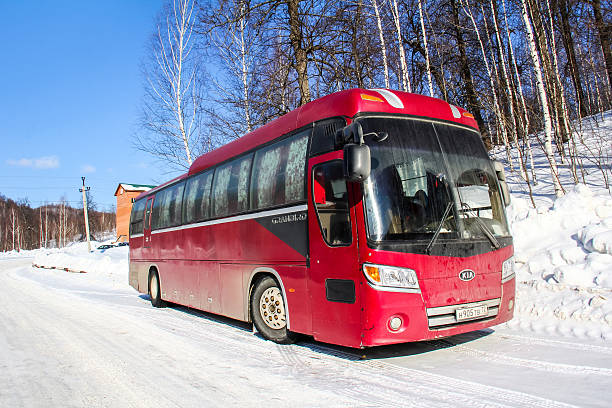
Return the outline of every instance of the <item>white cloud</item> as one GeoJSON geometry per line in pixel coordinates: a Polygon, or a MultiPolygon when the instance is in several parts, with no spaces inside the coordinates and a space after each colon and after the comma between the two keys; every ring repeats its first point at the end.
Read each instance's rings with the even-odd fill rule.
{"type": "Polygon", "coordinates": [[[85,173],[94,173],[96,170],[97,169],[93,166],[88,164],[83,166],[82,165],[81,171],[85,173]]]}
{"type": "Polygon", "coordinates": [[[60,165],[59,158],[56,156],[46,156],[38,158],[32,158],[10,159],[6,161],[7,165],[22,167],[29,167],[37,169],[45,169],[58,168],[60,165]]]}

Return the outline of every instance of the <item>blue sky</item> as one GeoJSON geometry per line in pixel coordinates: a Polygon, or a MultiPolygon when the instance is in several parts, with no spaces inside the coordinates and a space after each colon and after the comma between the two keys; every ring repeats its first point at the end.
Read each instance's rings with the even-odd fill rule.
{"type": "Polygon", "coordinates": [[[2,52],[0,67],[0,194],[15,199],[28,198],[34,208],[45,202],[57,202],[63,195],[74,207],[79,205],[81,176],[85,176],[98,207],[105,209],[115,203],[114,191],[119,182],[156,184],[172,177],[154,158],[132,148],[132,136],[137,128],[143,81],[139,67],[146,55],[147,44],[154,29],[155,19],[161,8],[162,0],[46,1],[20,1],[0,0],[0,41],[2,52]]]}

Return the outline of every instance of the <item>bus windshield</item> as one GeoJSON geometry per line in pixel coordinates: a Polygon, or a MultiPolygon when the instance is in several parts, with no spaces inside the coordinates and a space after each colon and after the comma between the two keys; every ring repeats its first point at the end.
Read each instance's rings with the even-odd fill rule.
{"type": "Polygon", "coordinates": [[[439,230],[440,237],[445,239],[460,238],[466,239],[488,237],[496,244],[495,236],[509,236],[504,209],[496,175],[478,132],[458,126],[429,121],[392,117],[371,117],[359,120],[365,136],[365,141],[371,151],[371,175],[364,183],[366,217],[368,238],[375,242],[419,239],[428,240],[439,230]],[[388,137],[381,137],[381,132],[387,133],[388,137]]]}

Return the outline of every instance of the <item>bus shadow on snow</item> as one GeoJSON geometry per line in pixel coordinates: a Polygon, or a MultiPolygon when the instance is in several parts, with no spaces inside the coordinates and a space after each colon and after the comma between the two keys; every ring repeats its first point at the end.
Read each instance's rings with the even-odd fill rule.
{"type": "Polygon", "coordinates": [[[399,357],[415,356],[430,353],[441,350],[452,348],[467,343],[473,342],[486,337],[496,332],[490,328],[461,334],[453,336],[440,338],[439,339],[407,343],[403,343],[369,348],[363,350],[364,359],[383,359],[399,357]]]}
{"type": "Polygon", "coordinates": [[[478,340],[494,333],[494,329],[484,329],[481,330],[438,339],[371,347],[360,349],[356,349],[324,343],[318,342],[309,337],[297,344],[313,351],[349,360],[375,360],[402,357],[416,356],[451,348],[478,340]]]}
{"type": "MultiPolygon", "coordinates": [[[[302,335],[294,345],[277,345],[284,348],[301,347],[322,354],[351,361],[384,359],[400,357],[416,356],[450,348],[475,341],[495,333],[493,329],[489,328],[433,340],[397,344],[356,349],[316,341],[310,336],[302,335]]],[[[253,325],[250,323],[168,302],[167,307],[195,317],[226,325],[244,332],[253,333],[253,325]]],[[[149,295],[143,294],[139,295],[142,300],[150,301],[149,295]]],[[[262,341],[268,341],[256,331],[254,335],[262,341]]]]}

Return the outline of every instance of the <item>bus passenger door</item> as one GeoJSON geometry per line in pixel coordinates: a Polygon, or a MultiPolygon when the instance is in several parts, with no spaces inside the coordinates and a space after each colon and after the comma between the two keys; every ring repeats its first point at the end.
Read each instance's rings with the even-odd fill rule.
{"type": "Polygon", "coordinates": [[[355,219],[351,203],[350,185],[346,183],[343,173],[342,152],[333,152],[311,159],[309,164],[308,203],[309,240],[310,252],[309,289],[311,298],[313,335],[317,340],[356,347],[361,343],[360,304],[358,285],[360,281],[355,219]]]}

